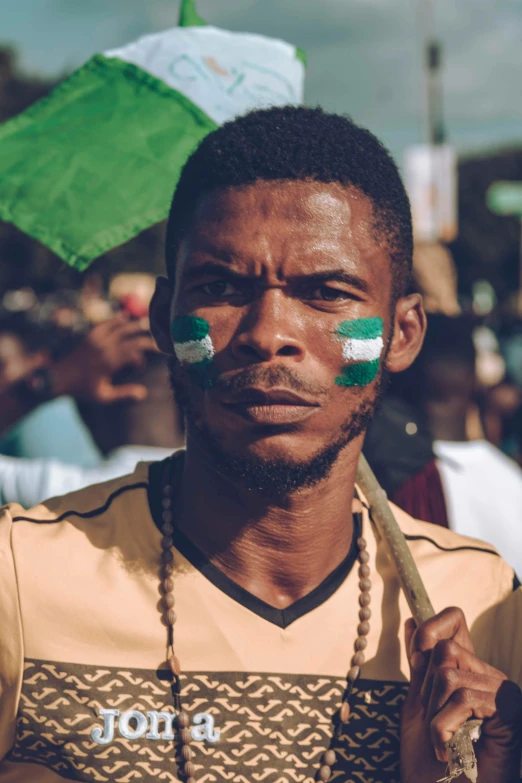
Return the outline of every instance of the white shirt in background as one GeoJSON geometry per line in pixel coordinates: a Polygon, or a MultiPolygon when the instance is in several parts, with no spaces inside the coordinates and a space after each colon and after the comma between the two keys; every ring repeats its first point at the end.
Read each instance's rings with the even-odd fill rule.
{"type": "Polygon", "coordinates": [[[522,579],[522,469],[486,440],[458,442],[436,440],[433,445],[445,495],[449,527],[457,533],[480,539],[493,545],[514,569],[518,576],[522,579]]]}
{"type": "Polygon", "coordinates": [[[20,503],[24,508],[29,509],[49,498],[64,495],[90,485],[106,481],[133,472],[138,462],[160,461],[171,455],[175,450],[148,446],[125,446],[115,450],[99,465],[93,468],[85,468],[50,459],[29,459],[9,457],[0,455],[0,505],[12,502],[20,503]]]}

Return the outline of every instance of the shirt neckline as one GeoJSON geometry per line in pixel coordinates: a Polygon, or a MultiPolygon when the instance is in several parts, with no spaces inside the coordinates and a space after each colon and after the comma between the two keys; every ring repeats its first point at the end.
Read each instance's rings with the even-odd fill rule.
{"type": "MultiPolygon", "coordinates": [[[[175,547],[187,561],[218,589],[240,605],[269,622],[283,629],[287,628],[297,620],[325,603],[337,590],[349,575],[356,561],[358,552],[357,539],[362,535],[362,513],[353,513],[353,534],[349,552],[342,562],[314,589],[285,609],[278,609],[260,599],[235,582],[209,560],[180,530],[174,529],[173,542],[175,547]]],[[[161,531],[161,483],[165,468],[165,461],[152,463],[149,468],[148,501],[152,517],[157,528],[161,531]]]]}

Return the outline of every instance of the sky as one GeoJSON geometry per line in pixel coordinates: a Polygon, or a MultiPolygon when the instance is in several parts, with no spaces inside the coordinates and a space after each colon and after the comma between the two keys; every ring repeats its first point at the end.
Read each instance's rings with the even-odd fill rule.
{"type": "MultiPolygon", "coordinates": [[[[306,50],[308,57],[305,103],[352,116],[379,136],[401,164],[405,147],[426,141],[424,87],[422,63],[421,6],[425,8],[429,0],[198,0],[198,10],[208,23],[228,29],[258,33],[281,38],[306,50]]],[[[444,69],[443,74],[444,115],[448,139],[463,154],[511,145],[522,146],[522,0],[432,0],[432,30],[443,46],[444,69]]],[[[131,41],[140,36],[176,25],[179,0],[0,0],[0,45],[10,44],[17,51],[22,72],[54,77],[78,67],[93,54],[131,41]]]]}

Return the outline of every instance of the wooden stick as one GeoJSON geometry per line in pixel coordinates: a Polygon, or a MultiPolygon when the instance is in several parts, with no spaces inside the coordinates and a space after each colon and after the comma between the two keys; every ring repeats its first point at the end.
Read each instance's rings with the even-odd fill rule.
{"type": "MultiPolygon", "coordinates": [[[[369,505],[372,519],[387,548],[389,554],[396,567],[400,581],[414,620],[418,626],[435,615],[435,613],[408,545],[388,502],[386,494],[379,484],[364,455],[360,454],[356,480],[369,505]]],[[[468,779],[476,783],[477,779],[477,764],[472,741],[477,738],[477,729],[479,732],[480,721],[469,721],[457,731],[446,745],[448,750],[448,765],[449,775],[443,781],[451,781],[464,773],[468,779]]]]}

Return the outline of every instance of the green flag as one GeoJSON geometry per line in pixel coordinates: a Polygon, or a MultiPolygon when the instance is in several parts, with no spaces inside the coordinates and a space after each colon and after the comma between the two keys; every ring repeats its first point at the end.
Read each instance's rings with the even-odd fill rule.
{"type": "Polygon", "coordinates": [[[172,194],[184,162],[202,138],[222,123],[255,107],[302,103],[304,75],[302,52],[282,41],[252,34],[234,33],[206,25],[197,13],[194,0],[182,0],[179,27],[143,37],[126,46],[96,55],[45,98],[0,127],[0,217],[46,245],[72,266],[83,271],[95,257],[120,244],[167,216],[172,194]]]}

